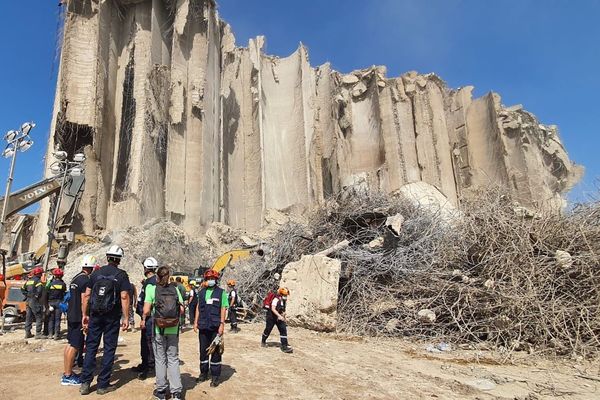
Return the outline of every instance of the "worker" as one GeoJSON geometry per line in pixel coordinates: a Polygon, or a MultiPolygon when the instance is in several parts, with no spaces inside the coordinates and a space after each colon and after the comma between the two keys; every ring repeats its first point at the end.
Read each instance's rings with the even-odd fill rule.
{"type": "MultiPolygon", "coordinates": [[[[155,371],[155,362],[153,350],[153,321],[151,315],[146,320],[144,326],[140,325],[140,349],[141,363],[131,369],[138,374],[138,379],[144,380],[155,371]]],[[[149,287],[156,285],[157,281],[156,272],[159,266],[158,261],[153,257],[148,257],[143,261],[144,279],[137,303],[136,312],[142,318],[146,292],[149,287]]]]}
{"type": "Polygon", "coordinates": [[[280,334],[281,346],[281,350],[285,353],[292,353],[293,349],[288,345],[287,328],[285,315],[287,299],[290,293],[288,289],[283,287],[278,289],[277,294],[273,298],[271,302],[270,307],[266,312],[266,326],[262,336],[262,348],[267,346],[266,342],[274,326],[277,326],[280,334]]]}
{"type": "Polygon", "coordinates": [[[102,366],[98,377],[97,394],[102,395],[114,390],[114,386],[109,385],[119,334],[119,326],[125,332],[129,327],[129,318],[123,318],[121,323],[121,316],[125,314],[129,308],[130,301],[129,297],[130,283],[127,273],[118,267],[124,254],[122,247],[114,245],[108,249],[106,256],[108,264],[95,271],[90,277],[90,282],[82,300],[83,329],[87,330],[86,351],[81,379],[80,394],[85,395],[90,394],[90,388],[96,366],[96,356],[101,339],[103,346],[102,366]]]}
{"type": "Polygon", "coordinates": [[[129,323],[129,327],[128,331],[132,331],[134,329],[135,325],[135,312],[134,312],[137,306],[138,294],[135,284],[131,283],[131,288],[129,292],[129,296],[131,300],[130,305],[128,312],[129,323]]]}
{"type": "Polygon", "coordinates": [[[59,307],[59,304],[62,300],[66,291],[66,285],[62,278],[64,274],[62,269],[56,267],[52,272],[53,277],[48,287],[48,299],[49,321],[49,336],[55,338],[53,339],[58,340],[60,336],[60,326],[62,313],[59,307]]]}
{"type": "Polygon", "coordinates": [[[229,317],[231,329],[231,332],[236,333],[240,331],[238,327],[237,318],[237,307],[239,303],[239,300],[236,288],[236,280],[230,279],[227,283],[228,290],[229,312],[229,317]]]}
{"type": "Polygon", "coordinates": [[[193,326],[195,319],[195,315],[197,304],[199,290],[198,287],[199,286],[196,280],[190,280],[190,284],[191,288],[189,294],[188,302],[189,316],[190,326],[194,327],[193,326]]]}
{"type": "MultiPolygon", "coordinates": [[[[188,296],[187,290],[183,284],[182,278],[178,276],[175,280],[177,287],[181,294],[183,299],[184,299],[184,306],[185,308],[187,302],[188,296]]],[[[181,320],[180,327],[181,332],[185,323],[185,313],[180,316],[181,320]]]]}
{"type": "Polygon", "coordinates": [[[149,318],[154,318],[153,346],[155,361],[156,383],[154,393],[154,398],[160,400],[166,399],[168,389],[172,399],[180,399],[183,388],[180,375],[179,346],[179,316],[184,313],[183,298],[176,285],[169,282],[170,269],[164,266],[157,269],[157,284],[147,286],[145,293],[144,305],[141,326],[144,327],[149,318]]]}
{"type": "Polygon", "coordinates": [[[97,263],[96,257],[89,255],[85,255],[82,261],[82,267],[81,272],[72,279],[69,288],[69,295],[67,315],[67,344],[64,350],[64,372],[61,378],[61,385],[81,385],[80,376],[73,373],[73,366],[77,356],[77,366],[83,367],[84,334],[82,324],[82,298],[87,288],[89,287],[90,277],[94,267],[97,263]]]}
{"type": "Polygon", "coordinates": [[[25,334],[25,339],[33,337],[31,330],[33,321],[35,318],[36,328],[35,339],[42,339],[43,307],[41,303],[41,298],[43,290],[43,284],[41,280],[43,273],[43,269],[40,267],[35,267],[31,272],[31,276],[24,284],[21,289],[22,293],[26,298],[26,311],[25,334]]]}
{"type": "Polygon", "coordinates": [[[219,351],[214,351],[211,356],[209,362],[208,348],[213,341],[218,335],[222,336],[224,332],[224,328],[227,309],[229,307],[227,292],[217,285],[219,277],[219,273],[210,269],[204,273],[204,277],[207,287],[202,289],[199,293],[194,326],[194,331],[199,333],[200,357],[200,375],[196,382],[203,382],[208,380],[209,376],[209,366],[212,377],[210,385],[212,388],[218,386],[221,373],[221,355],[219,351]]]}

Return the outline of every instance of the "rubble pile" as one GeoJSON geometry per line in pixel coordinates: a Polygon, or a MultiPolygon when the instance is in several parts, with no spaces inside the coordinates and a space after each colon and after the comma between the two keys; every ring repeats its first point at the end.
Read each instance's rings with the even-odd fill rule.
{"type": "Polygon", "coordinates": [[[86,244],[75,247],[70,255],[65,275],[67,280],[79,272],[82,259],[87,254],[95,255],[101,264],[105,262],[105,253],[111,245],[120,245],[124,250],[125,255],[120,266],[127,271],[132,281],[137,283],[141,281],[143,273],[142,263],[144,259],[150,256],[157,258],[162,265],[172,267],[174,271],[193,272],[194,268],[210,266],[214,258],[214,251],[208,244],[205,238],[201,240],[189,236],[185,231],[175,224],[169,221],[155,219],[141,226],[137,226],[111,232],[104,235],[99,243],[86,244]]]}
{"type": "Polygon", "coordinates": [[[364,335],[408,336],[418,338],[438,337],[450,342],[461,343],[483,342],[498,348],[563,354],[596,352],[600,347],[600,267],[600,203],[592,203],[562,215],[530,209],[526,213],[498,189],[489,189],[461,205],[461,216],[449,222],[440,210],[422,206],[400,195],[367,194],[360,192],[340,197],[315,213],[307,225],[289,223],[272,240],[271,256],[262,266],[255,266],[252,282],[242,279],[247,290],[263,293],[275,285],[273,277],[282,274],[281,284],[293,284],[290,304],[301,303],[290,322],[310,328],[322,323],[320,330],[335,330],[364,335]],[[326,256],[340,263],[338,292],[319,303],[319,292],[335,284],[330,277],[338,274],[334,263],[330,275],[322,264],[311,263],[309,254],[317,254],[326,248],[334,249],[326,256]],[[337,304],[334,324],[317,310],[331,304],[333,299],[337,304]]]}

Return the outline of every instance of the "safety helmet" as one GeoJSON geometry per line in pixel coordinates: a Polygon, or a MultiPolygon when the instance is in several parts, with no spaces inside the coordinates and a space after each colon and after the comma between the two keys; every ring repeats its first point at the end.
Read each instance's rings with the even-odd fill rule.
{"type": "Polygon", "coordinates": [[[53,268],[52,274],[56,277],[62,277],[64,274],[63,270],[59,268],[55,268],[54,270],[53,268]]]}
{"type": "Polygon", "coordinates": [[[230,286],[236,286],[236,281],[232,279],[231,279],[227,281],[227,285],[230,286]]]}
{"type": "Polygon", "coordinates": [[[36,267],[32,270],[31,274],[35,276],[36,275],[42,275],[44,271],[43,271],[42,267],[36,267]]]}
{"type": "Polygon", "coordinates": [[[278,294],[282,296],[289,296],[290,292],[288,288],[283,287],[278,289],[278,294]]]}
{"type": "Polygon", "coordinates": [[[154,257],[149,257],[145,259],[143,263],[144,268],[150,270],[154,270],[158,268],[159,267],[158,262],[154,257]]]}
{"type": "Polygon", "coordinates": [[[85,255],[82,261],[82,268],[93,268],[96,264],[97,266],[97,260],[95,256],[91,255],[87,254],[89,255],[85,255]]]}
{"type": "Polygon", "coordinates": [[[117,258],[121,258],[124,256],[124,252],[122,248],[120,246],[114,245],[109,248],[110,249],[106,252],[106,256],[109,257],[117,258]]]}
{"type": "Polygon", "coordinates": [[[219,274],[218,272],[211,269],[208,269],[204,274],[204,278],[205,280],[214,279],[219,279],[219,274]]]}
{"type": "Polygon", "coordinates": [[[194,280],[190,280],[189,283],[191,286],[196,286],[197,284],[198,283],[194,280]]]}

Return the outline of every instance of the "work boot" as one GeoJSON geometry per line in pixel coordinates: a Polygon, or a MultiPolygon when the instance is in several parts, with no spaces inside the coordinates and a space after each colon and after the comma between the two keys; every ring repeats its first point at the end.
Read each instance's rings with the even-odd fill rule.
{"type": "Polygon", "coordinates": [[[232,333],[237,333],[241,331],[241,329],[236,326],[234,327],[232,327],[231,330],[232,333]]]}
{"type": "Polygon", "coordinates": [[[53,337],[54,340],[60,340],[60,336],[59,334],[55,334],[53,337]]]}
{"type": "Polygon", "coordinates": [[[28,339],[34,337],[34,335],[29,331],[28,330],[25,334],[25,339],[28,339]]]}
{"type": "Polygon", "coordinates": [[[213,376],[210,384],[211,387],[216,387],[218,386],[220,382],[219,381],[219,377],[213,376]]]}
{"type": "Polygon", "coordinates": [[[132,372],[134,372],[138,373],[146,371],[147,367],[142,364],[138,364],[137,366],[131,368],[132,372]]]}
{"type": "Polygon", "coordinates": [[[109,385],[109,386],[102,388],[98,388],[96,392],[98,395],[102,395],[106,394],[115,390],[115,386],[113,385],[109,385]]]}
{"type": "Polygon", "coordinates": [[[285,353],[293,353],[293,349],[291,347],[287,346],[281,346],[281,351],[285,353]]]}
{"type": "Polygon", "coordinates": [[[36,333],[34,337],[34,339],[44,339],[48,337],[44,336],[41,334],[36,333]]]}
{"type": "Polygon", "coordinates": [[[89,382],[82,382],[80,388],[80,394],[83,395],[87,395],[91,393],[90,387],[91,383],[89,382]]]}
{"type": "Polygon", "coordinates": [[[209,379],[208,372],[204,373],[201,373],[199,377],[196,380],[197,383],[204,382],[208,380],[209,379]]]}
{"type": "Polygon", "coordinates": [[[166,398],[166,393],[162,391],[159,391],[155,389],[153,393],[154,398],[152,399],[155,400],[165,400],[166,398]]]}

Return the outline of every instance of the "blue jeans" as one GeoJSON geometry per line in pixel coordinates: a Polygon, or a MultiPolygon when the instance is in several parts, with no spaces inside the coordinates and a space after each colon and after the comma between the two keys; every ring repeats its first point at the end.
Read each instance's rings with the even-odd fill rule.
{"type": "Polygon", "coordinates": [[[109,386],[112,369],[114,362],[120,327],[120,318],[113,316],[91,316],[89,322],[88,333],[86,341],[86,351],[81,378],[82,383],[91,383],[96,366],[96,357],[101,338],[104,345],[101,370],[98,376],[98,382],[97,389],[104,388],[109,386]]]}

